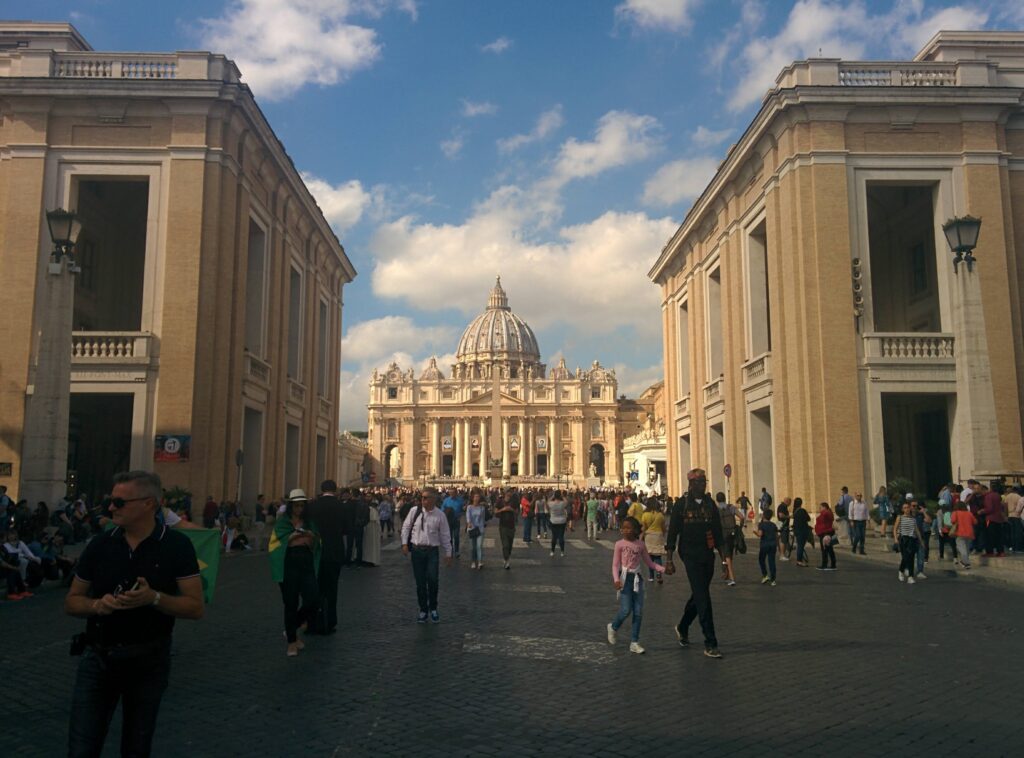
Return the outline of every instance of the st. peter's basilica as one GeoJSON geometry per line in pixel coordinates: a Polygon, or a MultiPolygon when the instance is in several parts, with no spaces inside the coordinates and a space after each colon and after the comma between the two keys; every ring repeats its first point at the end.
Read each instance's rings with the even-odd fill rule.
{"type": "Polygon", "coordinates": [[[434,358],[418,378],[411,369],[393,363],[382,373],[375,371],[370,383],[369,414],[369,451],[375,481],[394,479],[409,483],[437,480],[472,483],[485,480],[490,472],[503,480],[552,486],[559,483],[616,485],[622,481],[622,439],[642,429],[652,409],[636,401],[618,397],[616,375],[595,360],[589,369],[570,371],[562,358],[551,371],[542,362],[537,340],[530,326],[512,311],[499,277],[489,296],[486,309],[467,326],[458,345],[455,363],[446,377],[434,358]],[[500,438],[492,434],[491,425],[496,413],[500,418],[500,438]],[[500,449],[491,449],[500,439],[500,449]]]}

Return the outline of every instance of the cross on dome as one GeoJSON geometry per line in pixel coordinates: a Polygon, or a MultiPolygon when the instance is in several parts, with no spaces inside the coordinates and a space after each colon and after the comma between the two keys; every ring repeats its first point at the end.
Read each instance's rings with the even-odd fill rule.
{"type": "Polygon", "coordinates": [[[507,296],[501,285],[500,275],[497,275],[495,285],[489,294],[487,309],[493,309],[510,310],[507,296]]]}

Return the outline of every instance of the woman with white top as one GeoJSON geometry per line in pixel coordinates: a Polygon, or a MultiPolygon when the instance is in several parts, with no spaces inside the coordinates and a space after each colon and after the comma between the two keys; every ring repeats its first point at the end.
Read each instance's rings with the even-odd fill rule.
{"type": "Polygon", "coordinates": [[[551,530],[551,557],[554,557],[556,546],[560,547],[562,557],[565,557],[565,532],[568,520],[568,504],[560,491],[556,491],[552,498],[547,502],[548,514],[551,530]]]}
{"type": "Polygon", "coordinates": [[[483,565],[482,559],[484,534],[486,523],[486,507],[482,504],[480,490],[473,490],[471,504],[467,507],[466,529],[471,545],[471,569],[482,569],[483,565]]]}

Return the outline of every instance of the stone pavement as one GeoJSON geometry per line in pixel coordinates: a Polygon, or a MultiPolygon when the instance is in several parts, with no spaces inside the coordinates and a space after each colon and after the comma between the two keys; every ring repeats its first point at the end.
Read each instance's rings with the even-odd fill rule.
{"type": "MultiPolygon", "coordinates": [[[[285,658],[279,595],[262,552],[224,559],[215,601],[201,622],[178,622],[171,683],[162,708],[155,747],[156,756],[608,755],[677,754],[726,756],[1023,755],[1024,731],[1020,694],[1024,593],[1002,583],[957,581],[940,573],[911,587],[896,581],[895,567],[839,553],[839,572],[825,573],[780,562],[778,587],[760,586],[755,553],[738,558],[739,586],[727,589],[716,577],[713,593],[723,661],[704,658],[696,625],[689,636],[698,644],[681,651],[671,631],[688,593],[681,574],[648,588],[640,656],[628,654],[628,621],[614,649],[603,638],[617,605],[610,579],[610,542],[582,543],[574,533],[563,559],[537,544],[515,548],[512,571],[502,571],[499,550],[488,550],[483,571],[470,571],[467,552],[456,567],[442,570],[440,625],[416,625],[412,573],[397,548],[384,550],[382,567],[342,572],[342,620],[338,635],[310,638],[299,658],[285,658]]],[[[83,623],[61,614],[61,593],[52,586],[31,600],[0,604],[5,701],[0,756],[59,756],[65,749],[67,710],[76,661],[67,656],[67,640],[83,623]]],[[[119,728],[115,719],[105,755],[115,755],[119,728]]]]}

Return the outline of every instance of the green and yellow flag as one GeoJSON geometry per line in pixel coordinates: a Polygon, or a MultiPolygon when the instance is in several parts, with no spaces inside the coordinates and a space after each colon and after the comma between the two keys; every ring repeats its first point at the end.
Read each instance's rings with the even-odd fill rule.
{"type": "Polygon", "coordinates": [[[191,540],[197,556],[205,603],[212,603],[221,554],[222,543],[220,530],[214,529],[182,529],[178,530],[191,540]]]}
{"type": "MultiPolygon", "coordinates": [[[[288,540],[294,529],[291,519],[283,515],[276,519],[275,526],[268,545],[268,554],[270,561],[272,581],[280,583],[284,578],[285,554],[287,550],[288,540]]],[[[313,545],[314,559],[314,568],[318,573],[322,545],[318,531],[314,523],[307,521],[305,526],[308,530],[312,531],[316,538],[313,545]]]]}

